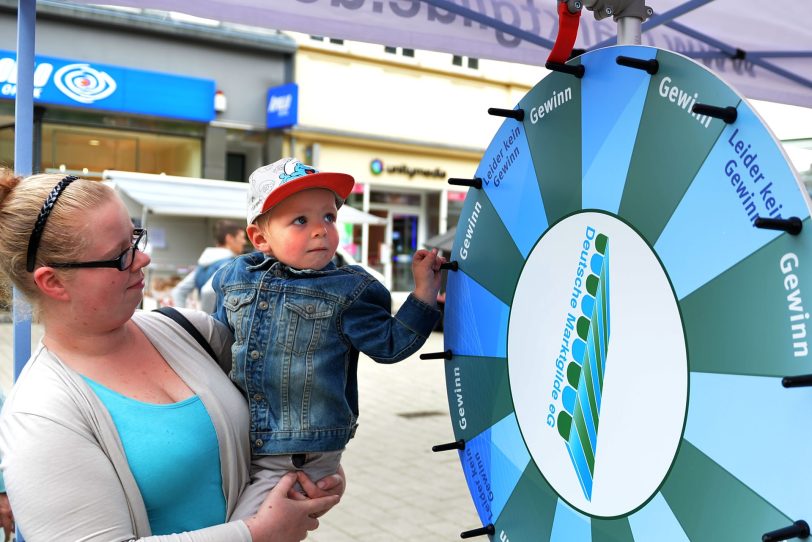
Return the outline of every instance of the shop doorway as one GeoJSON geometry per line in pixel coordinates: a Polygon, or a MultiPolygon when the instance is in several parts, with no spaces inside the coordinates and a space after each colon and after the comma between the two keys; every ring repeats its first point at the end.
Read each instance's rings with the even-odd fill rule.
{"type": "Polygon", "coordinates": [[[411,268],[413,254],[418,248],[419,212],[410,210],[380,209],[371,209],[370,213],[388,220],[386,226],[369,225],[368,264],[383,274],[390,290],[394,292],[408,292],[414,289],[414,283],[411,268]]]}
{"type": "Polygon", "coordinates": [[[418,247],[418,215],[412,214],[393,213],[391,218],[392,230],[392,248],[391,252],[392,270],[392,291],[411,291],[414,287],[414,283],[411,268],[413,256],[418,247]]]}
{"type": "Polygon", "coordinates": [[[387,285],[392,292],[408,292],[414,289],[414,284],[411,267],[414,252],[420,247],[419,241],[425,234],[424,211],[425,204],[423,194],[416,192],[375,190],[370,193],[369,213],[382,217],[387,221],[386,226],[368,226],[368,264],[379,270],[386,278],[387,285]]]}

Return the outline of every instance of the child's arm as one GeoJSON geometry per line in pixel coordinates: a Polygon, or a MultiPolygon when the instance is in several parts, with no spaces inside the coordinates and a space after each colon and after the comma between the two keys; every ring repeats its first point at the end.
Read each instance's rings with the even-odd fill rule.
{"type": "Polygon", "coordinates": [[[436,300],[441,283],[441,275],[440,266],[447,260],[443,257],[438,255],[437,249],[427,250],[421,249],[415,252],[412,262],[412,270],[415,283],[413,295],[425,303],[431,306],[436,306],[436,300]]]}

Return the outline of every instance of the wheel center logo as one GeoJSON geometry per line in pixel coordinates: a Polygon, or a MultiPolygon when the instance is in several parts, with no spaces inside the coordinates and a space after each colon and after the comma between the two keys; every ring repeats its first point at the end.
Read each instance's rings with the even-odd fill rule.
{"type": "Polygon", "coordinates": [[[657,492],[673,462],[683,432],[688,396],[688,365],[683,328],[676,299],[664,269],[646,241],[623,221],[604,213],[587,211],[572,215],[549,228],[530,253],[516,287],[509,320],[507,356],[511,390],[518,423],[527,448],[540,472],[561,498],[578,510],[593,517],[615,517],[629,514],[646,503],[657,492]]]}
{"type": "MultiPolygon", "coordinates": [[[[558,431],[565,443],[586,499],[591,501],[603,385],[609,339],[609,264],[608,239],[604,234],[597,234],[594,228],[587,226],[573,286],[571,305],[578,307],[577,299],[580,295],[580,315],[573,326],[573,313],[568,313],[565,338],[571,338],[574,331],[577,336],[572,342],[571,357],[566,366],[566,384],[560,394],[562,410],[557,415],[557,425],[558,431]],[[586,293],[581,292],[585,285],[586,293]]],[[[563,347],[556,364],[568,362],[563,347]]]]}

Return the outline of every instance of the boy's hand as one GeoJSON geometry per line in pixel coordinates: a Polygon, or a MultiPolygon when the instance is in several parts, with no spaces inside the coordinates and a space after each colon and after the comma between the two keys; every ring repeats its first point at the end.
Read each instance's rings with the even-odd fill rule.
{"type": "Polygon", "coordinates": [[[415,282],[414,296],[422,301],[432,306],[436,306],[436,299],[441,283],[441,275],[440,266],[447,260],[443,257],[438,255],[437,249],[427,250],[421,249],[415,252],[412,262],[412,270],[415,282]]]}

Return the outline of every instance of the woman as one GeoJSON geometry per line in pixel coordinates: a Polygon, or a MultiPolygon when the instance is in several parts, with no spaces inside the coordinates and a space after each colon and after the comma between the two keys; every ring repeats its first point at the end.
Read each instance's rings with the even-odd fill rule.
{"type": "MultiPolygon", "coordinates": [[[[227,522],[248,479],[249,447],[249,418],[245,401],[215,361],[177,324],[159,313],[137,312],[144,284],[146,231],[134,228],[124,204],[107,185],[70,176],[38,175],[22,180],[4,172],[0,176],[0,270],[31,303],[44,327],[43,337],[7,399],[0,425],[0,442],[5,480],[18,528],[29,542],[60,540],[115,541],[299,541],[319,525],[316,518],[336,504],[344,486],[341,476],[321,480],[318,487],[304,477],[291,474],[270,494],[257,514],[244,521],[227,522]],[[290,490],[298,480],[312,500],[290,490]]],[[[202,313],[184,312],[228,367],[231,338],[226,329],[202,313]]]]}

